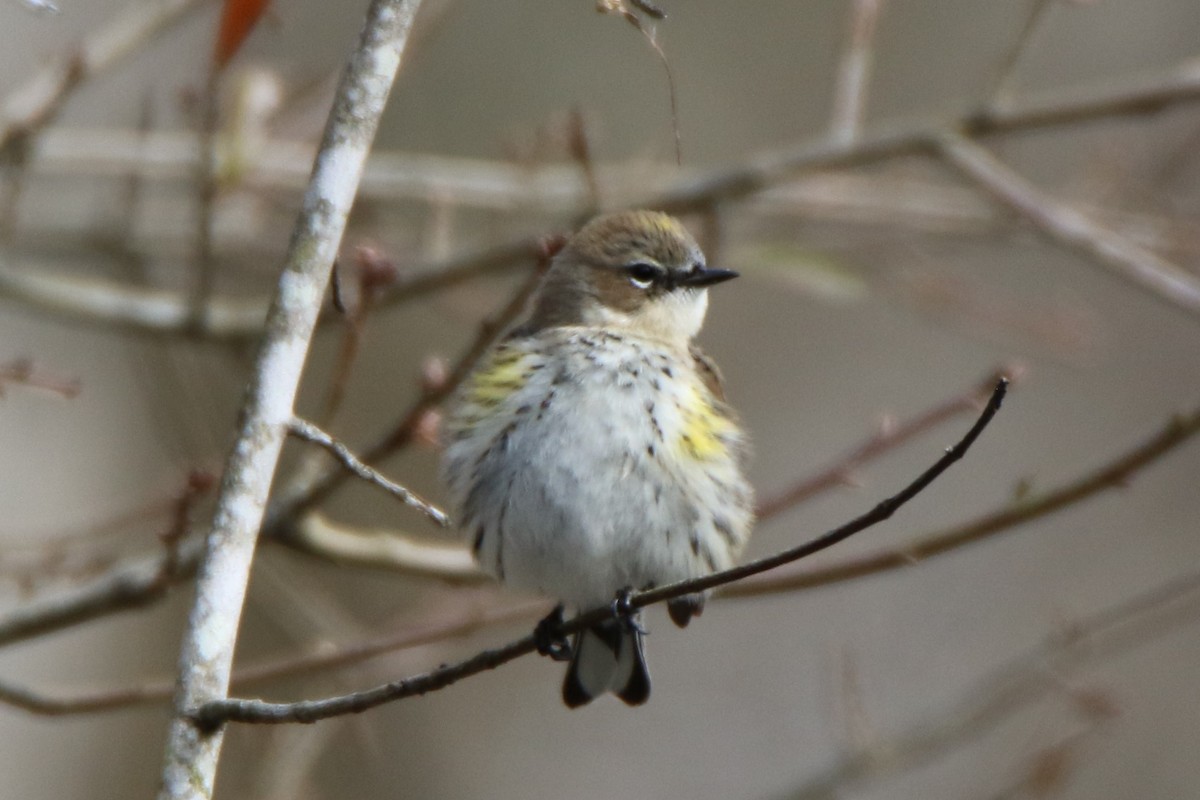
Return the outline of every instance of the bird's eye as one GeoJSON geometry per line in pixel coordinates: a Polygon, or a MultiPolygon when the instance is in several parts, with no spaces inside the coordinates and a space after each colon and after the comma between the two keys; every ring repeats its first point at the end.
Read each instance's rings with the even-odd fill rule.
{"type": "Polygon", "coordinates": [[[645,263],[635,263],[626,267],[630,280],[631,284],[640,289],[648,289],[661,274],[661,270],[653,265],[645,263]]]}

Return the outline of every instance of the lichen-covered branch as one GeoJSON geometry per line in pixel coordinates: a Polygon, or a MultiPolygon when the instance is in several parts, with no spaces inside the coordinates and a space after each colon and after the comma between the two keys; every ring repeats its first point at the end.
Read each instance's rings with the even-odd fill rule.
{"type": "Polygon", "coordinates": [[[182,647],[177,710],[168,738],[159,800],[212,797],[223,732],[199,729],[185,713],[188,708],[225,697],[228,688],[236,640],[253,554],[277,463],[293,412],[293,403],[331,269],[374,135],[398,68],[419,0],[376,0],[369,7],[361,38],[342,78],[267,321],[265,335],[241,415],[236,442],[227,463],[206,552],[197,580],[196,597],[182,647]]]}

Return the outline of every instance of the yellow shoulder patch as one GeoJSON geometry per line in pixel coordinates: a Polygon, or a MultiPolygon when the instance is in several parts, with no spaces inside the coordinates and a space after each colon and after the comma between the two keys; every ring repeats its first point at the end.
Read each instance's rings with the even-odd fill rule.
{"type": "Polygon", "coordinates": [[[529,353],[510,347],[500,347],[493,351],[486,363],[480,365],[472,375],[465,392],[468,401],[489,408],[499,405],[515,392],[522,388],[528,380],[529,372],[526,358],[529,353]]]}

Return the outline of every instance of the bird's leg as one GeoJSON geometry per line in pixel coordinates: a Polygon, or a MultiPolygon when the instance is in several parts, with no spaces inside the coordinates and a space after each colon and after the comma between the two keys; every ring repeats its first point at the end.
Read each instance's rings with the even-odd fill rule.
{"type": "Polygon", "coordinates": [[[538,653],[555,661],[567,661],[571,659],[572,653],[571,645],[568,639],[561,631],[561,627],[564,621],[564,605],[560,603],[544,618],[538,622],[533,633],[538,653]]]}
{"type": "Polygon", "coordinates": [[[611,613],[618,623],[628,632],[646,635],[647,631],[641,624],[639,617],[640,611],[632,606],[631,599],[633,592],[632,587],[627,586],[620,590],[616,595],[611,605],[611,613]]]}

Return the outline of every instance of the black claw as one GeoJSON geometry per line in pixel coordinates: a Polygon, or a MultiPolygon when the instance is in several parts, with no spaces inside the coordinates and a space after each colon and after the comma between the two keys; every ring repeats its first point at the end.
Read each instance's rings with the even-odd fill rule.
{"type": "Polygon", "coordinates": [[[569,661],[572,656],[572,648],[569,640],[561,631],[561,627],[564,621],[564,604],[559,604],[544,618],[539,621],[534,631],[534,636],[538,653],[555,661],[569,661]]]}
{"type": "Polygon", "coordinates": [[[639,615],[641,611],[633,606],[631,600],[633,593],[632,587],[625,587],[618,592],[611,605],[611,612],[613,616],[623,629],[631,633],[646,635],[647,632],[640,622],[639,615]]]}

